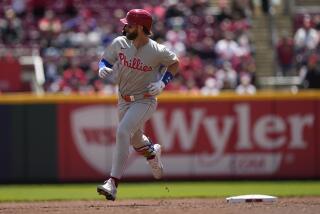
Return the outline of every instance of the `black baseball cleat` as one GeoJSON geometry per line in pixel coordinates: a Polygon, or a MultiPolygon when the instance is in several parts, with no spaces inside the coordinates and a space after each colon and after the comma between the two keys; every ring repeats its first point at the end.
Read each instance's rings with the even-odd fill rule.
{"type": "Polygon", "coordinates": [[[107,200],[112,200],[113,202],[116,198],[117,190],[117,188],[114,183],[113,179],[109,179],[102,185],[98,185],[97,187],[97,191],[100,195],[104,195],[105,196],[107,200]]]}

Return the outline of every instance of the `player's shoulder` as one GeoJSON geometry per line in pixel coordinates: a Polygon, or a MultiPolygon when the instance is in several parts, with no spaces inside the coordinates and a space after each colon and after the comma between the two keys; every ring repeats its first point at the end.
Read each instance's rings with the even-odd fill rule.
{"type": "Polygon", "coordinates": [[[115,44],[120,44],[127,43],[128,42],[126,37],[124,36],[119,36],[115,38],[114,38],[112,43],[115,44]]]}
{"type": "Polygon", "coordinates": [[[164,45],[159,43],[158,42],[151,39],[150,40],[150,45],[155,49],[159,51],[162,51],[167,49],[168,48],[164,45]]]}
{"type": "Polygon", "coordinates": [[[118,48],[128,46],[128,41],[126,37],[124,36],[119,36],[115,38],[114,38],[111,44],[109,45],[114,48],[118,48]]]}

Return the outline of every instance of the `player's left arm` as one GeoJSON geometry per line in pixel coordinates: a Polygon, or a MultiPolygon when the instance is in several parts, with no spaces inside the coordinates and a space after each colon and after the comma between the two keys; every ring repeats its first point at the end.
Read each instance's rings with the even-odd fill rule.
{"type": "Polygon", "coordinates": [[[162,47],[159,53],[159,59],[161,59],[161,61],[160,63],[166,67],[167,67],[167,69],[165,73],[163,75],[161,80],[163,81],[166,86],[174,77],[178,72],[179,61],[177,55],[173,52],[164,46],[160,46],[162,47]]]}
{"type": "Polygon", "coordinates": [[[178,72],[179,62],[178,58],[177,57],[174,53],[169,50],[165,48],[164,47],[162,52],[161,52],[162,64],[167,67],[167,69],[162,76],[162,78],[158,81],[150,84],[148,88],[149,90],[149,94],[154,95],[152,96],[158,95],[162,92],[165,87],[174,77],[178,72]]]}
{"type": "Polygon", "coordinates": [[[170,71],[174,77],[178,72],[179,62],[178,58],[176,58],[176,61],[170,65],[168,66],[167,71],[170,71]]]}
{"type": "Polygon", "coordinates": [[[166,85],[171,81],[178,72],[179,62],[178,58],[176,58],[175,62],[168,66],[167,69],[163,75],[161,79],[164,83],[166,85]]]}

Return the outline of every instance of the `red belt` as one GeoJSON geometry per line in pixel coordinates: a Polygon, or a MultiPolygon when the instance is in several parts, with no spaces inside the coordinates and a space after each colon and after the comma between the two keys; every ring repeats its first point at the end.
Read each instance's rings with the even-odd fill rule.
{"type": "Polygon", "coordinates": [[[122,98],[127,102],[133,102],[137,100],[145,98],[152,97],[152,95],[148,94],[143,94],[139,95],[121,95],[122,98]]]}

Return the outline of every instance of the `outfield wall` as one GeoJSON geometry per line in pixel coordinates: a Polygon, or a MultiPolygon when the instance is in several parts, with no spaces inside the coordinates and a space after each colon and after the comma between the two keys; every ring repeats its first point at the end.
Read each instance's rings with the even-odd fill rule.
{"type": "MultiPolygon", "coordinates": [[[[309,91],[296,94],[262,92],[254,96],[240,96],[228,93],[213,97],[199,96],[187,94],[165,94],[160,97],[157,111],[145,126],[145,130],[152,140],[163,145],[163,156],[166,178],[200,179],[204,178],[221,179],[243,178],[250,179],[272,179],[287,178],[292,179],[307,178],[314,179],[320,177],[320,92],[309,91]]],[[[1,95],[0,102],[0,182],[67,181],[99,181],[105,179],[111,168],[111,161],[115,140],[115,134],[118,121],[116,103],[116,97],[75,95],[74,96],[54,95],[39,96],[23,94],[1,95]]],[[[144,159],[131,150],[124,179],[151,179],[151,175],[144,159]]]]}

